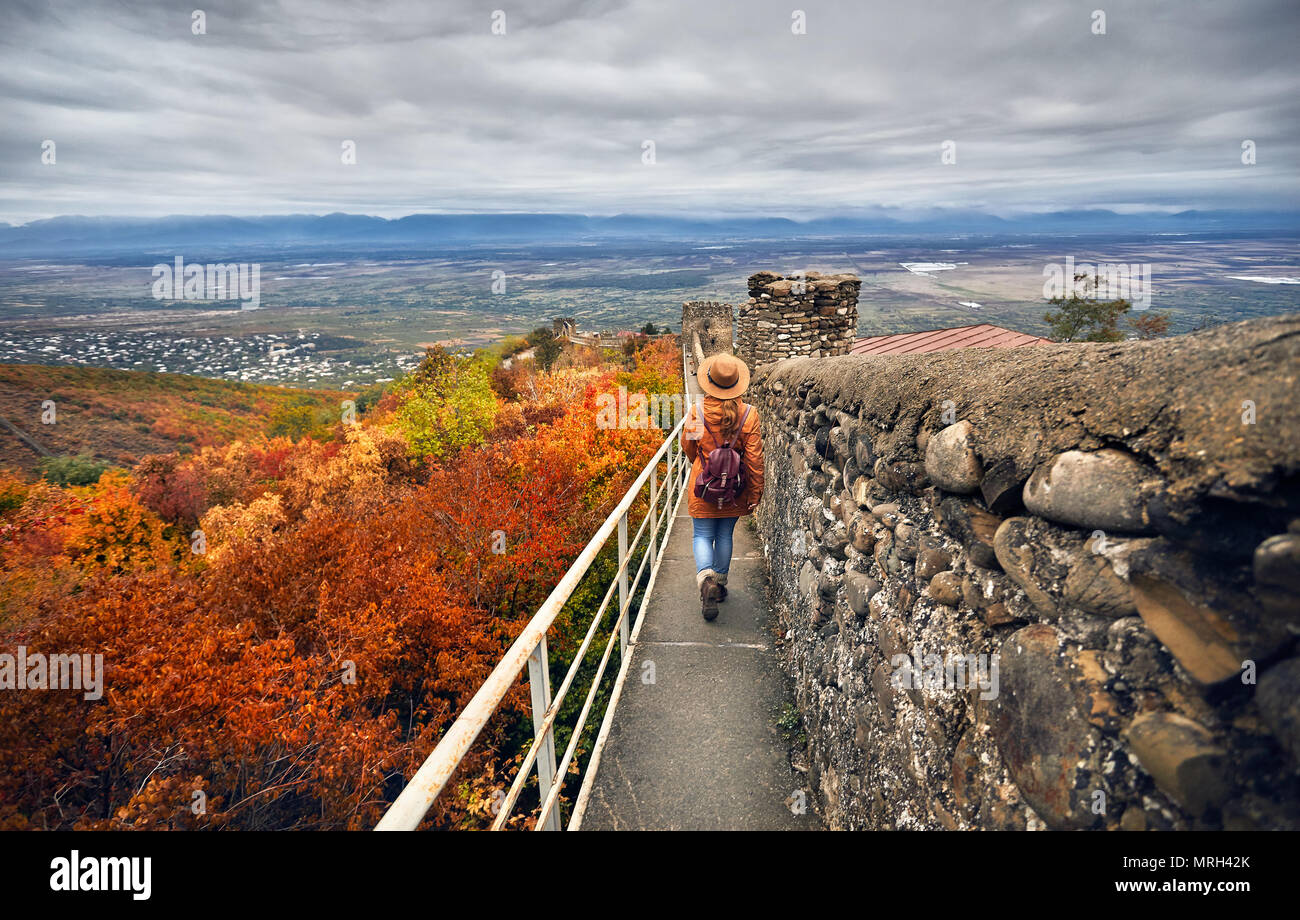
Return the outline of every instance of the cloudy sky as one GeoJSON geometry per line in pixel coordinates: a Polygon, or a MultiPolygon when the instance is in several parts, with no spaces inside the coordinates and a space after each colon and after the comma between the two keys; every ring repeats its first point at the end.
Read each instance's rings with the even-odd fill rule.
{"type": "Polygon", "coordinates": [[[877,208],[969,207],[1001,214],[1072,207],[1147,209],[1300,207],[1300,3],[1295,0],[637,0],[486,0],[482,2],[323,0],[193,0],[178,2],[4,0],[0,5],[0,220],[16,223],[56,215],[255,214],[344,211],[394,216],[423,211],[539,211],[816,216],[877,208]],[[1241,163],[1245,140],[1255,142],[1256,164],[1241,163]],[[206,34],[194,34],[194,6],[205,13],[206,34]],[[355,142],[356,164],[342,163],[344,141],[355,142]],[[53,165],[41,162],[46,140],[55,141],[53,165]],[[504,34],[492,34],[497,9],[504,12],[504,34]],[[956,163],[942,163],[945,141],[951,141],[956,163]],[[1101,7],[1106,34],[1093,34],[1101,7]]]}

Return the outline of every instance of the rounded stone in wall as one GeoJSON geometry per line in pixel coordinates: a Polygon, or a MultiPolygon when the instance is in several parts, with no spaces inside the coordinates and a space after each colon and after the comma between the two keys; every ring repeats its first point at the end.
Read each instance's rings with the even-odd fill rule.
{"type": "Polygon", "coordinates": [[[1176,712],[1147,712],[1135,718],[1124,734],[1140,764],[1155,780],[1160,789],[1190,813],[1199,816],[1222,804],[1231,793],[1226,752],[1216,744],[1210,732],[1194,720],[1176,712]]]}
{"type": "Polygon", "coordinates": [[[800,568],[798,583],[799,585],[799,590],[802,595],[807,596],[811,594],[815,585],[817,584],[818,570],[811,561],[806,561],[800,568]]]}
{"type": "Polygon", "coordinates": [[[1289,532],[1265,539],[1256,549],[1253,556],[1252,567],[1257,593],[1263,605],[1276,615],[1300,623],[1300,532],[1289,532]]]}
{"type": "Polygon", "coordinates": [[[806,489],[811,493],[815,495],[820,495],[828,486],[830,477],[819,470],[811,470],[806,474],[804,484],[806,489]]]}
{"type": "Polygon", "coordinates": [[[1256,696],[1261,714],[1281,744],[1288,752],[1295,763],[1300,766],[1300,658],[1292,658],[1270,668],[1260,679],[1256,696]]]}
{"type": "Polygon", "coordinates": [[[968,421],[962,420],[941,430],[929,438],[925,448],[925,468],[930,480],[944,490],[961,494],[974,492],[979,486],[983,475],[983,466],[971,443],[972,427],[968,421]]]}
{"type": "Polygon", "coordinates": [[[870,488],[873,482],[872,477],[860,475],[850,481],[850,488],[854,502],[860,507],[864,508],[867,506],[870,488]]]}
{"type": "Polygon", "coordinates": [[[847,558],[846,548],[849,544],[849,534],[844,524],[837,519],[834,523],[828,526],[823,535],[822,540],[827,552],[836,558],[842,560],[847,558]]]}
{"type": "Polygon", "coordinates": [[[823,600],[830,600],[834,599],[843,580],[843,575],[836,573],[832,570],[826,569],[818,577],[816,583],[818,594],[823,600]]]}
{"type": "Polygon", "coordinates": [[[907,522],[901,522],[894,528],[895,544],[895,550],[901,559],[908,561],[916,560],[918,534],[914,525],[907,522]]]}
{"type": "Polygon", "coordinates": [[[948,569],[952,562],[952,557],[937,540],[928,536],[922,536],[918,542],[916,568],[917,577],[929,581],[935,575],[948,569]]]}
{"type": "Polygon", "coordinates": [[[948,571],[943,571],[934,575],[928,585],[928,590],[931,596],[939,603],[952,607],[957,607],[962,598],[962,584],[960,576],[956,572],[948,571]]]}
{"type": "Polygon", "coordinates": [[[918,493],[930,482],[924,464],[907,461],[888,462],[883,458],[878,458],[873,468],[874,477],[892,491],[903,491],[918,493]]]}
{"type": "Polygon", "coordinates": [[[1091,710],[1086,687],[1072,678],[1071,653],[1056,630],[1042,623],[1022,628],[1007,638],[1000,650],[1000,687],[990,706],[990,725],[1003,760],[1025,799],[1052,829],[1096,827],[1103,819],[1091,811],[1093,789],[1103,788],[1105,755],[1097,727],[1090,725],[1085,713],[1091,710]]]}
{"type": "Polygon", "coordinates": [[[1112,617],[1120,617],[1134,615],[1137,611],[1129,584],[1115,573],[1110,563],[1104,558],[1094,553],[1086,552],[1074,556],[1076,560],[1064,582],[1063,600],[1071,606],[1091,613],[1112,617]]]}
{"type": "Polygon", "coordinates": [[[873,469],[875,461],[875,453],[870,435],[864,428],[858,427],[850,434],[850,445],[859,469],[865,472],[873,469]]]}
{"type": "Polygon", "coordinates": [[[840,494],[839,498],[840,502],[840,518],[846,526],[850,523],[855,514],[857,514],[859,510],[857,505],[848,489],[844,489],[840,494]]]}
{"type": "Polygon", "coordinates": [[[818,454],[825,458],[829,458],[833,456],[831,445],[831,427],[823,425],[817,429],[815,436],[815,447],[818,454]]]}
{"type": "Polygon", "coordinates": [[[849,571],[845,576],[846,597],[851,608],[858,617],[865,617],[868,612],[868,604],[870,599],[880,588],[879,581],[861,572],[849,571]]]}
{"type": "Polygon", "coordinates": [[[1028,510],[1050,520],[1074,526],[1132,533],[1151,533],[1150,519],[1146,509],[1146,495],[1159,485],[1159,478],[1128,453],[1107,448],[1094,452],[1072,450],[1059,454],[1035,470],[1024,486],[1023,501],[1028,510]]]}
{"type": "Polygon", "coordinates": [[[866,554],[871,552],[875,544],[875,538],[872,528],[873,518],[859,511],[851,518],[848,529],[852,546],[859,552],[866,554]]]}
{"type": "Polygon", "coordinates": [[[897,526],[902,520],[902,513],[898,504],[894,503],[887,503],[878,505],[873,509],[872,514],[875,519],[891,529],[897,526]]]}
{"type": "Polygon", "coordinates": [[[829,432],[830,447],[834,458],[838,463],[843,464],[845,460],[849,458],[850,454],[848,443],[848,436],[844,428],[840,425],[835,425],[829,432]]]}

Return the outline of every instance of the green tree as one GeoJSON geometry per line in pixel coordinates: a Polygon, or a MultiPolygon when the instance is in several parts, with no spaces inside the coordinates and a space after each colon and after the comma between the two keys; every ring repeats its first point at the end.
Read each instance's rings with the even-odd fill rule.
{"type": "Polygon", "coordinates": [[[39,462],[38,467],[44,479],[60,486],[81,486],[95,484],[109,467],[108,463],[96,460],[88,453],[83,453],[76,456],[63,456],[48,458],[39,462]]]}
{"type": "Polygon", "coordinates": [[[642,334],[654,336],[658,334],[658,330],[653,322],[647,322],[640,331],[642,334]]]}
{"type": "Polygon", "coordinates": [[[525,350],[529,347],[529,342],[524,336],[510,335],[504,338],[499,346],[499,354],[500,358],[504,359],[512,357],[525,350]]]}
{"type": "Polygon", "coordinates": [[[372,383],[360,389],[357,393],[355,400],[356,411],[360,414],[364,414],[380,402],[383,397],[389,390],[392,385],[392,381],[381,383],[372,383]]]}
{"type": "Polygon", "coordinates": [[[1056,311],[1045,314],[1044,318],[1051,328],[1051,339],[1060,342],[1108,342],[1119,341],[1124,337],[1118,326],[1118,318],[1130,309],[1130,303],[1124,300],[1108,301],[1089,300],[1073,295],[1068,299],[1054,298],[1051,302],[1059,307],[1056,311]]]}
{"type": "Polygon", "coordinates": [[[554,340],[555,338],[553,331],[545,327],[537,327],[525,336],[526,343],[530,347],[534,347],[546,341],[554,340]]]}
{"type": "Polygon", "coordinates": [[[1095,294],[1101,281],[1098,275],[1088,278],[1086,274],[1075,274],[1074,282],[1083,281],[1084,296],[1080,298],[1078,290],[1072,291],[1069,298],[1055,297],[1048,302],[1058,307],[1056,311],[1045,314],[1044,318],[1051,328],[1051,338],[1059,342],[1110,342],[1123,340],[1124,336],[1118,325],[1119,317],[1130,310],[1131,304],[1123,299],[1102,301],[1088,295],[1090,290],[1095,294]]]}
{"type": "Polygon", "coordinates": [[[440,459],[456,449],[481,443],[496,418],[497,402],[492,389],[488,362],[475,358],[456,358],[438,347],[430,348],[421,364],[398,388],[397,422],[411,446],[412,453],[417,457],[429,456],[440,459]]]}
{"type": "Polygon", "coordinates": [[[272,437],[286,437],[297,440],[313,433],[316,426],[316,412],[309,406],[280,406],[271,413],[268,424],[268,434],[272,437]]]}
{"type": "Polygon", "coordinates": [[[537,367],[544,371],[549,371],[563,351],[563,346],[550,329],[539,327],[527,335],[527,340],[534,350],[534,357],[537,367]]]}
{"type": "Polygon", "coordinates": [[[322,406],[319,398],[305,392],[293,397],[286,403],[273,410],[268,417],[267,434],[273,437],[286,437],[296,440],[309,436],[319,440],[328,440],[331,436],[331,427],[338,418],[337,414],[329,408],[322,406]]]}

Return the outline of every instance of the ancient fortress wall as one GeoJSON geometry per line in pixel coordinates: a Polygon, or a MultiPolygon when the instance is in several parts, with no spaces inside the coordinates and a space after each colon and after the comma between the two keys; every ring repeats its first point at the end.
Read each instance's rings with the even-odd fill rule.
{"type": "MultiPolygon", "coordinates": [[[[769,482],[758,516],[787,654],[808,736],[810,781],[829,825],[846,828],[1298,828],[1300,812],[1300,319],[1276,317],[1158,341],[955,351],[925,355],[795,358],[758,369],[752,396],[762,413],[769,482]]],[[[857,283],[841,277],[811,280],[812,295],[787,293],[788,280],[760,272],[738,322],[740,350],[753,365],[786,353],[847,350],[843,328],[856,313],[857,283]]]]}
{"type": "Polygon", "coordinates": [[[689,301],[682,304],[682,341],[696,362],[716,353],[733,351],[733,305],[711,301],[689,301]]]}

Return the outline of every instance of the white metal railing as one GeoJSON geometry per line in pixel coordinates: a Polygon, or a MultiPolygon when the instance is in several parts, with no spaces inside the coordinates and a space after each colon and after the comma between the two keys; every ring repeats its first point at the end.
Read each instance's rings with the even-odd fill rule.
{"type": "Polygon", "coordinates": [[[613,716],[631,665],[631,655],[662,560],[676,511],[691,471],[679,443],[689,397],[684,395],[681,419],[485,681],[377,825],[376,830],[414,830],[443,791],[474,742],[526,665],[531,698],[534,738],[506,796],[500,803],[491,829],[501,829],[511,814],[531,769],[535,767],[541,804],[536,830],[560,830],[559,798],[617,640],[622,661],[567,829],[579,829],[613,716]],[[618,540],[618,568],[558,690],[551,692],[546,634],[614,532],[618,540]],[[618,613],[563,757],[556,763],[554,722],[600,628],[616,589],[618,597],[618,613]],[[648,508],[632,541],[628,541],[628,515],[647,485],[649,490],[648,508]],[[649,571],[635,623],[630,622],[629,608],[648,565],[649,571]],[[629,579],[629,570],[640,546],[642,559],[634,577],[629,579]],[[661,491],[658,469],[666,464],[661,491]]]}

